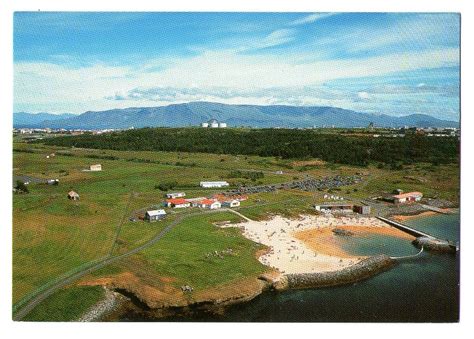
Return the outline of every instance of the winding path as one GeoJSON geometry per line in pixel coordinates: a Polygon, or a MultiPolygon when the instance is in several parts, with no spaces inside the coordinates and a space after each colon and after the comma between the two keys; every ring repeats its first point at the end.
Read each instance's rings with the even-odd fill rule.
{"type": "Polygon", "coordinates": [[[21,320],[39,304],[59,289],[75,281],[88,274],[120,260],[142,251],[158,242],[161,239],[171,230],[185,219],[195,216],[204,214],[215,213],[225,211],[233,213],[249,221],[252,221],[240,213],[230,209],[224,208],[226,209],[209,210],[196,212],[184,215],[180,215],[152,239],[142,245],[122,254],[103,259],[82,270],[62,279],[32,298],[18,311],[14,314],[13,319],[15,321],[21,320]]]}

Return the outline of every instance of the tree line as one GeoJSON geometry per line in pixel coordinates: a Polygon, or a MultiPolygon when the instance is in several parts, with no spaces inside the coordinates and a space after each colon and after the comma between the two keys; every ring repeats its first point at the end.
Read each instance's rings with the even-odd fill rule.
{"type": "Polygon", "coordinates": [[[364,166],[376,162],[388,164],[400,163],[429,162],[437,164],[459,162],[459,140],[455,137],[438,138],[421,135],[408,135],[394,138],[386,137],[374,138],[370,136],[349,136],[338,134],[322,134],[312,130],[282,129],[252,129],[248,130],[232,129],[167,128],[144,128],[98,135],[86,134],[75,136],[61,136],[39,141],[48,145],[128,151],[158,151],[195,152],[221,154],[270,156],[293,159],[318,158],[328,162],[364,166]]]}

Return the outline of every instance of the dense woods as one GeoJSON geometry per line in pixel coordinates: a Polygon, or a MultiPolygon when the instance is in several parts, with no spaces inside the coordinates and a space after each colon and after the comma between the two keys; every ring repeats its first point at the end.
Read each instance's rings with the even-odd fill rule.
{"type": "Polygon", "coordinates": [[[219,154],[238,154],[280,157],[284,159],[293,158],[297,159],[312,158],[318,158],[330,162],[363,166],[375,162],[392,165],[399,163],[407,164],[417,162],[430,162],[434,164],[457,162],[459,157],[459,140],[455,137],[430,137],[416,134],[393,138],[392,137],[350,136],[326,133],[322,134],[312,130],[282,129],[209,129],[187,128],[144,128],[99,135],[86,134],[77,136],[68,136],[56,137],[39,141],[49,145],[87,148],[138,151],[168,151],[214,153],[219,154]]]}

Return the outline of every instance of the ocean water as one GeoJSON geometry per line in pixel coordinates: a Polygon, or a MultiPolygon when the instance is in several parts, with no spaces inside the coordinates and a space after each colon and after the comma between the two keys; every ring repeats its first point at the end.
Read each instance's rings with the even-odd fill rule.
{"type": "MultiPolygon", "coordinates": [[[[459,317],[459,254],[439,254],[425,252],[413,259],[403,260],[393,268],[367,280],[346,286],[303,290],[292,290],[281,293],[275,292],[266,292],[250,302],[229,307],[224,313],[219,315],[203,313],[165,318],[157,321],[206,321],[247,322],[457,322],[459,317]]],[[[383,253],[393,256],[400,256],[414,254],[419,250],[406,240],[378,235],[370,239],[362,238],[342,240],[341,246],[348,251],[360,255],[371,255],[383,253]]],[[[422,217],[406,221],[408,225],[444,239],[459,241],[459,214],[422,217]]],[[[125,315],[122,320],[135,321],[152,320],[150,319],[139,319],[125,315]]]]}

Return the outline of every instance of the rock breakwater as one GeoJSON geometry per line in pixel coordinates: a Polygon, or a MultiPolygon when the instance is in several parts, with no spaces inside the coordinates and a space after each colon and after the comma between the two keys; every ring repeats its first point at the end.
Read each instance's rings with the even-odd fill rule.
{"type": "Polygon", "coordinates": [[[386,255],[378,255],[363,260],[349,267],[336,271],[313,273],[289,274],[282,276],[279,281],[275,283],[273,287],[277,290],[308,288],[324,287],[348,284],[371,277],[391,267],[397,262],[386,255]]]}

